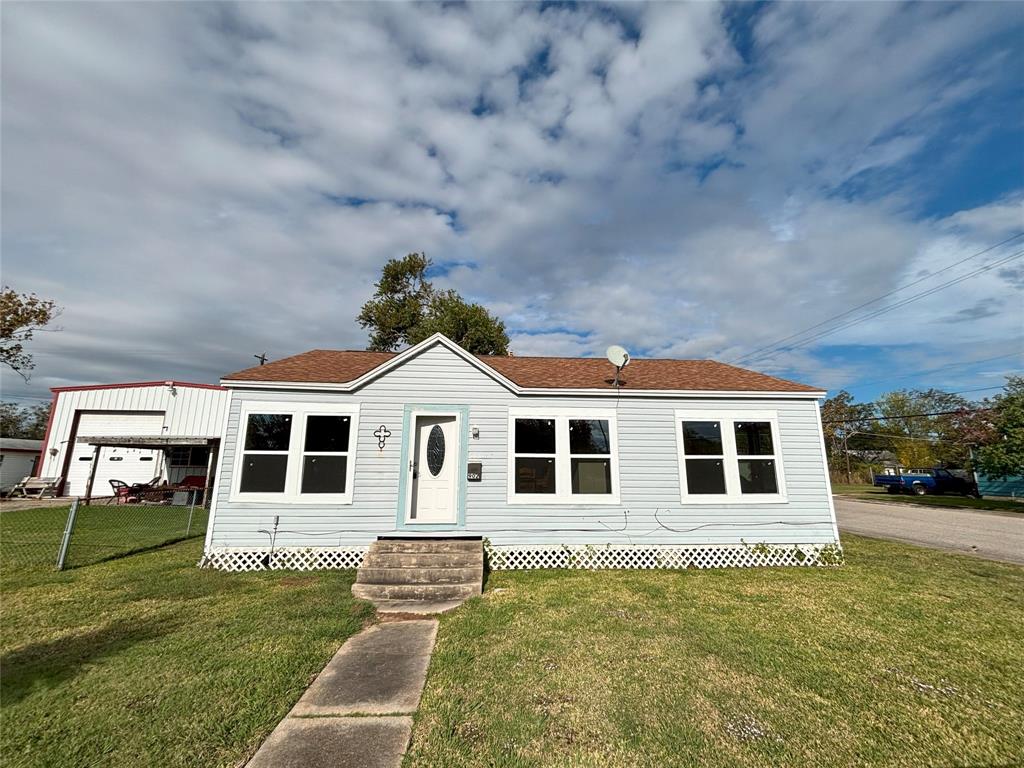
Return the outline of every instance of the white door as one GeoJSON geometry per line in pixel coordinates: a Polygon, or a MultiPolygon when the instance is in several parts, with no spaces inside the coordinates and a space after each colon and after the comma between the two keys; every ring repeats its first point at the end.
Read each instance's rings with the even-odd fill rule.
{"type": "MultiPolygon", "coordinates": [[[[100,450],[93,488],[93,496],[107,496],[111,494],[110,479],[120,480],[129,484],[148,482],[162,472],[162,452],[155,450],[107,447],[100,450]]],[[[162,434],[164,418],[163,414],[143,414],[111,413],[83,414],[79,418],[77,437],[123,436],[158,436],[162,434]]],[[[95,446],[76,442],[73,448],[64,494],[72,496],[84,496],[91,469],[95,446]]]]}
{"type": "Polygon", "coordinates": [[[420,415],[415,417],[413,459],[409,468],[411,475],[411,495],[408,523],[455,523],[459,456],[460,452],[457,416],[444,416],[420,415]]]}

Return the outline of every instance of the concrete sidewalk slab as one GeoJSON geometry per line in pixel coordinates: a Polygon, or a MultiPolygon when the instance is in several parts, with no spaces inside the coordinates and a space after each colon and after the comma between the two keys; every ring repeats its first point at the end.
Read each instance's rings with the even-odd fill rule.
{"type": "Polygon", "coordinates": [[[376,625],[350,639],[338,652],[304,694],[291,712],[291,717],[363,714],[389,714],[412,713],[418,706],[436,636],[437,622],[433,620],[411,620],[376,625]]]}
{"type": "Polygon", "coordinates": [[[282,721],[248,764],[248,768],[392,768],[400,764],[411,735],[412,717],[342,717],[302,718],[288,717],[282,721]]]}

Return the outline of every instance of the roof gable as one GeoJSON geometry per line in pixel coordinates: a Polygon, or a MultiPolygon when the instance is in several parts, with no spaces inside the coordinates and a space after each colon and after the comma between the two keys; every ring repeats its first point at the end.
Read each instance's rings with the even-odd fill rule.
{"type": "MultiPolygon", "coordinates": [[[[222,382],[228,384],[293,385],[324,385],[349,391],[357,389],[437,344],[445,346],[459,357],[501,383],[513,392],[543,390],[575,390],[591,392],[616,392],[613,367],[602,358],[575,358],[480,356],[472,355],[441,334],[435,335],[399,353],[358,351],[315,350],[247,369],[225,376],[222,382]]],[[[634,359],[620,374],[620,393],[641,392],[774,392],[812,395],[822,393],[817,388],[710,360],[634,359]]]]}

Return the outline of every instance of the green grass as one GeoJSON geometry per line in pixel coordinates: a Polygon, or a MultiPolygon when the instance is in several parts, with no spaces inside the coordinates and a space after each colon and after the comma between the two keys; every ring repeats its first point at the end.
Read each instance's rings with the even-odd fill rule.
{"type": "Polygon", "coordinates": [[[866,485],[833,484],[833,492],[840,495],[869,500],[922,505],[997,511],[1007,511],[1024,513],[1024,503],[1012,500],[983,498],[977,499],[968,497],[948,495],[933,495],[917,496],[906,494],[889,494],[885,489],[866,485]]]}
{"type": "MultiPolygon", "coordinates": [[[[189,527],[189,507],[154,505],[93,505],[79,507],[65,566],[73,567],[97,562],[191,537],[202,536],[206,531],[207,509],[195,507],[189,527]]],[[[55,563],[68,516],[68,505],[51,507],[0,511],[0,564],[7,569],[18,567],[52,567],[55,563]]]]}
{"type": "Polygon", "coordinates": [[[346,638],[360,629],[373,613],[368,605],[354,600],[349,591],[355,572],[229,574],[195,568],[203,544],[191,539],[156,550],[69,571],[10,569],[2,570],[0,640],[0,752],[5,768],[32,766],[236,766],[243,762],[281,719],[346,638]]]}
{"type": "Polygon", "coordinates": [[[443,618],[406,765],[411,766],[776,766],[1005,766],[1018,764],[1024,752],[1024,645],[1024,568],[886,542],[845,536],[847,564],[839,569],[760,569],[666,572],[492,572],[484,595],[443,618]]]}

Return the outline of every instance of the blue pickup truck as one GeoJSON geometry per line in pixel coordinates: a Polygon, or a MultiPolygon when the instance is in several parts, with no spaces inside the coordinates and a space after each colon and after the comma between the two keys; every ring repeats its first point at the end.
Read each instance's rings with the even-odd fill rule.
{"type": "Polygon", "coordinates": [[[884,487],[889,494],[911,493],[918,495],[952,493],[967,496],[978,496],[977,485],[972,481],[958,476],[945,469],[937,468],[910,469],[894,475],[880,474],[874,476],[874,487],[884,487]]]}

